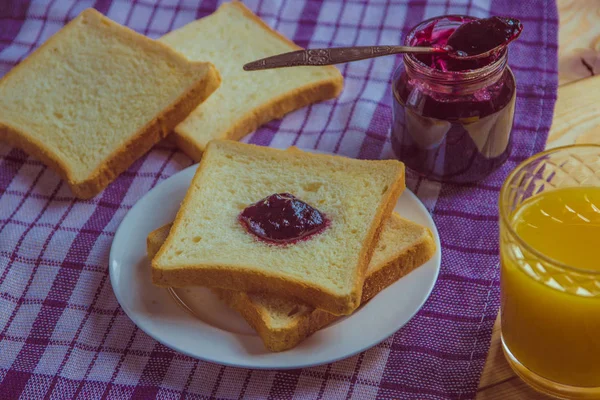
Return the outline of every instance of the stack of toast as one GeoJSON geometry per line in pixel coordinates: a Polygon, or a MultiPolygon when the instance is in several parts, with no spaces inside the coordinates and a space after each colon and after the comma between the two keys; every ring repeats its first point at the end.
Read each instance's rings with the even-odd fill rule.
{"type": "Polygon", "coordinates": [[[156,285],[170,287],[204,286],[212,288],[220,298],[240,313],[257,332],[270,351],[281,351],[294,347],[308,336],[340,316],[350,314],[380,291],[430,258],[436,250],[430,230],[391,213],[404,187],[404,165],[396,160],[377,161],[357,160],[336,156],[307,153],[294,148],[282,150],[261,147],[224,140],[212,140],[209,144],[173,223],[150,233],[148,237],[148,253],[152,266],[152,279],[156,285]],[[304,240],[280,244],[262,240],[247,229],[238,217],[246,208],[275,193],[289,193],[323,213],[329,221],[324,230],[304,240]]]}
{"type": "MultiPolygon", "coordinates": [[[[307,153],[297,149],[277,150],[235,142],[262,124],[308,104],[339,96],[343,86],[342,74],[333,66],[287,68],[250,72],[242,71],[244,63],[300,48],[273,30],[237,1],[223,4],[215,13],[172,32],[155,41],[118,24],[92,9],[85,10],[0,81],[0,139],[28,151],[59,173],[79,199],[95,196],[160,140],[168,136],[186,153],[201,163],[174,222],[149,234],[147,244],[154,284],[169,287],[205,286],[211,288],[256,330],[270,351],[291,349],[308,336],[340,316],[350,314],[383,289],[430,258],[436,250],[432,236],[426,228],[391,213],[404,187],[404,165],[397,161],[370,161],[307,153]],[[319,227],[289,241],[274,243],[257,234],[258,221],[242,216],[251,206],[254,213],[266,206],[271,195],[300,208],[286,209],[303,227],[305,215],[317,218],[307,224],[319,227]]],[[[270,230],[298,228],[271,209],[270,230]]]]}
{"type": "Polygon", "coordinates": [[[215,13],[172,32],[159,40],[152,40],[114,22],[92,9],[85,10],[0,80],[0,140],[21,148],[51,167],[67,182],[76,197],[89,198],[96,195],[160,140],[170,135],[182,150],[199,162],[207,143],[213,139],[239,139],[269,121],[308,104],[338,96],[343,86],[342,76],[335,67],[303,67],[245,73],[242,65],[256,59],[299,49],[295,44],[271,29],[241,3],[236,1],[222,5],[215,13]]]}

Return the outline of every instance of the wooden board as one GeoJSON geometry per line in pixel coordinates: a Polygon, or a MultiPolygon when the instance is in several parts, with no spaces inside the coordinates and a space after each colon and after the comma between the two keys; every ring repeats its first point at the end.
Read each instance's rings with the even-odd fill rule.
{"type": "Polygon", "coordinates": [[[599,75],[588,78],[564,85],[559,87],[557,103],[556,104],[553,123],[548,139],[547,148],[549,148],[576,143],[591,143],[600,144],[600,73],[599,75]]]}
{"type": "MultiPolygon", "coordinates": [[[[576,143],[600,143],[600,1],[566,0],[558,0],[560,24],[559,29],[559,88],[553,123],[548,139],[547,148],[576,143]]],[[[502,399],[521,400],[545,400],[550,398],[531,389],[512,372],[503,355],[500,344],[500,328],[498,319],[494,327],[490,350],[481,379],[476,400],[498,400],[502,399]]]]}
{"type": "Polygon", "coordinates": [[[581,79],[600,74],[600,2],[596,0],[558,0],[559,16],[559,86],[581,79]]]}

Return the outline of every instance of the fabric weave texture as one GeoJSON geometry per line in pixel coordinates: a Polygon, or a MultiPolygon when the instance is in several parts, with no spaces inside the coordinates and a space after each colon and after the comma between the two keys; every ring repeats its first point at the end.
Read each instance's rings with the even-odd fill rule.
{"type": "MultiPolygon", "coordinates": [[[[75,200],[65,183],[41,163],[20,150],[0,143],[0,399],[190,398],[195,399],[474,399],[499,306],[498,231],[497,197],[504,178],[521,161],[543,149],[551,123],[557,91],[557,10],[555,2],[542,0],[370,0],[248,0],[244,3],[270,25],[303,47],[399,44],[412,26],[425,19],[444,14],[507,15],[522,19],[525,28],[522,37],[511,46],[509,63],[517,79],[518,89],[512,155],[502,168],[482,182],[470,185],[442,184],[407,175],[408,187],[416,193],[432,213],[442,239],[442,270],[433,293],[421,311],[402,330],[375,347],[349,359],[319,367],[287,371],[244,370],[199,361],[170,350],[140,331],[119,307],[111,288],[108,272],[109,250],[116,230],[126,213],[148,190],[193,162],[167,141],[158,144],[91,201],[75,200]]],[[[393,158],[389,137],[391,118],[390,78],[401,57],[390,56],[338,66],[345,76],[345,89],[338,99],[309,106],[263,126],[243,141],[282,148],[292,145],[360,158],[393,158]]],[[[214,11],[220,2],[207,0],[1,0],[0,5],[0,77],[84,9],[92,6],[112,19],[154,39],[214,11]]]]}

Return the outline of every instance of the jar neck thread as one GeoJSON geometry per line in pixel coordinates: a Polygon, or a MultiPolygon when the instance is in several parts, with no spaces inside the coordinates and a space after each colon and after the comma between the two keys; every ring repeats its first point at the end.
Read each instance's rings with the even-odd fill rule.
{"type": "Polygon", "coordinates": [[[404,62],[407,74],[410,79],[417,80],[425,84],[428,89],[434,92],[450,94],[465,95],[472,94],[497,82],[502,76],[507,66],[508,54],[506,48],[503,53],[492,63],[478,69],[463,71],[444,71],[432,68],[422,63],[410,54],[404,54],[404,62]]]}

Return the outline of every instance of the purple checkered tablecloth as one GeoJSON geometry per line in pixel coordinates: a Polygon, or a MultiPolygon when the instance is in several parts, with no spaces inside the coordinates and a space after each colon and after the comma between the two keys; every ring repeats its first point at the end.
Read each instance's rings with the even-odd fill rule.
{"type": "MultiPolygon", "coordinates": [[[[116,302],[108,277],[108,256],[114,233],[127,211],[152,187],[193,162],[167,142],[159,144],[95,198],[86,201],[76,200],[56,174],[20,150],[0,143],[0,399],[180,398],[217,399],[259,398],[342,399],[473,399],[489,346],[492,327],[499,307],[497,195],[504,178],[519,162],[543,148],[551,122],[557,90],[557,10],[554,1],[464,0],[326,0],[249,0],[244,2],[270,25],[304,47],[398,44],[411,27],[424,19],[443,14],[468,14],[480,17],[503,14],[519,17],[526,28],[521,38],[511,46],[510,63],[518,82],[513,154],[503,168],[478,185],[442,184],[407,176],[409,187],[421,198],[433,215],[443,241],[442,273],[431,297],[409,324],[381,344],[350,359],[319,367],[288,371],[243,370],[199,361],[174,352],[153,340],[131,322],[116,302]]],[[[392,158],[389,137],[391,94],[389,88],[392,72],[399,59],[393,56],[342,65],[346,88],[338,99],[314,105],[267,124],[244,140],[277,147],[297,146],[335,152],[352,157],[371,158],[392,158]]],[[[153,38],[215,11],[218,1],[200,0],[0,0],[0,77],[85,8],[94,7],[111,18],[153,38]]]]}

